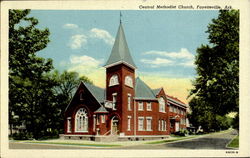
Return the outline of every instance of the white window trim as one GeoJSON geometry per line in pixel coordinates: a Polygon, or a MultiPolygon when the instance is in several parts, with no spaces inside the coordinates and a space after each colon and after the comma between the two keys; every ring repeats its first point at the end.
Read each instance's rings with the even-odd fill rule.
{"type": "Polygon", "coordinates": [[[71,117],[67,117],[67,132],[70,133],[72,132],[72,128],[71,117]]]}
{"type": "Polygon", "coordinates": [[[119,79],[117,74],[115,74],[111,76],[109,80],[109,87],[117,85],[119,85],[119,79]]]}
{"type": "Polygon", "coordinates": [[[105,115],[101,115],[101,123],[105,123],[105,115]]]}
{"type": "Polygon", "coordinates": [[[146,103],[147,111],[152,111],[152,103],[151,102],[148,102],[146,103]],[[148,108],[148,105],[150,105],[150,108],[148,108]]]}
{"type": "Polygon", "coordinates": [[[133,88],[133,80],[131,76],[126,76],[125,79],[125,85],[130,87],[133,88]]]}
{"type": "Polygon", "coordinates": [[[130,93],[128,93],[128,98],[127,96],[128,102],[128,111],[131,111],[132,110],[131,105],[132,99],[131,101],[132,98],[130,93]],[[129,98],[131,99],[128,99],[129,98]]]}
{"type": "Polygon", "coordinates": [[[75,115],[75,132],[78,133],[87,133],[88,132],[89,124],[88,120],[89,122],[87,113],[86,109],[82,108],[79,109],[78,110],[75,115]],[[77,123],[77,117],[76,116],[78,112],[80,109],[81,109],[85,110],[87,119],[86,121],[87,125],[87,129],[85,130],[78,130],[77,123]]]}
{"type": "Polygon", "coordinates": [[[148,131],[153,131],[152,126],[152,117],[146,117],[146,129],[148,131]],[[148,121],[147,120],[150,120],[150,125],[151,129],[148,129],[148,121]]]}
{"type": "Polygon", "coordinates": [[[127,131],[131,131],[131,118],[133,117],[129,116],[128,117],[129,122],[128,120],[128,122],[127,131]]]}
{"type": "Polygon", "coordinates": [[[138,102],[138,111],[143,111],[144,107],[143,102],[138,102]],[[141,107],[142,107],[142,108],[141,109],[141,107]]]}
{"type": "Polygon", "coordinates": [[[161,131],[161,119],[159,119],[158,122],[158,131],[161,131]]]}
{"type": "Polygon", "coordinates": [[[144,117],[138,117],[138,131],[144,131],[145,127],[144,129],[144,117]],[[139,120],[142,120],[142,129],[140,129],[140,124],[139,120]]]}
{"type": "Polygon", "coordinates": [[[166,113],[166,107],[165,109],[166,104],[164,98],[162,97],[160,97],[158,101],[159,105],[159,112],[166,113]],[[162,104],[163,102],[164,104],[165,105],[162,104]],[[161,101],[161,99],[162,99],[162,100],[161,101]]]}
{"type": "Polygon", "coordinates": [[[118,110],[115,108],[117,101],[117,93],[113,93],[112,95],[113,109],[114,110],[118,110]],[[116,100],[114,102],[114,97],[116,100]]]}

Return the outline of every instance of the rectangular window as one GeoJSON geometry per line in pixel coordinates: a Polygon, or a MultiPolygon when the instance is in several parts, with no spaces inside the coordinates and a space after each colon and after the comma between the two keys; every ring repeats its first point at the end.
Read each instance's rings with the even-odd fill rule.
{"type": "Polygon", "coordinates": [[[117,106],[116,104],[117,100],[117,93],[113,93],[112,95],[113,99],[112,97],[113,101],[113,110],[116,110],[117,106]]]}
{"type": "Polygon", "coordinates": [[[176,113],[176,107],[174,107],[174,113],[176,113]]]}
{"type": "Polygon", "coordinates": [[[98,126],[99,124],[99,115],[96,116],[96,122],[98,126]]]}
{"type": "Polygon", "coordinates": [[[148,117],[146,118],[147,122],[146,121],[147,124],[147,131],[152,131],[152,117],[148,117]]]}
{"type": "Polygon", "coordinates": [[[158,120],[158,131],[161,131],[161,122],[162,121],[158,120]]]}
{"type": "Polygon", "coordinates": [[[128,94],[128,110],[131,111],[131,94],[128,94]]]}
{"type": "Polygon", "coordinates": [[[151,102],[147,102],[147,111],[152,111],[152,109],[151,102]]]}
{"type": "Polygon", "coordinates": [[[102,124],[103,123],[105,123],[105,115],[101,115],[102,124]]]}
{"type": "Polygon", "coordinates": [[[67,132],[70,133],[71,133],[71,117],[68,117],[67,120],[67,132]]]}
{"type": "Polygon", "coordinates": [[[131,129],[131,116],[128,116],[128,125],[127,130],[130,131],[131,129]]]}
{"type": "Polygon", "coordinates": [[[143,102],[139,102],[138,105],[138,109],[139,111],[143,111],[143,102]]]}
{"type": "Polygon", "coordinates": [[[164,131],[164,120],[161,120],[161,127],[162,125],[161,130],[162,131],[164,131]]]}
{"type": "Polygon", "coordinates": [[[143,117],[139,117],[138,120],[138,129],[139,131],[143,131],[144,129],[144,118],[143,117]]]}
{"type": "Polygon", "coordinates": [[[165,121],[165,131],[167,131],[167,121],[165,121]]]}

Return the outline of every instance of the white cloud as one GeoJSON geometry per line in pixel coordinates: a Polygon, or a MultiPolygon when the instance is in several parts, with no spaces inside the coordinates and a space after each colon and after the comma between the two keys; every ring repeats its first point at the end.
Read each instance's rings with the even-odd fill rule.
{"type": "Polygon", "coordinates": [[[175,59],[193,59],[194,57],[195,56],[191,53],[185,48],[180,48],[182,49],[178,52],[174,52],[158,51],[154,51],[156,50],[146,52],[142,54],[145,54],[158,55],[167,57],[175,59]]]}
{"type": "Polygon", "coordinates": [[[63,27],[63,28],[68,29],[75,29],[79,28],[78,25],[74,24],[66,23],[68,24],[64,24],[63,27]]]}
{"type": "Polygon", "coordinates": [[[70,40],[69,45],[71,49],[78,49],[82,47],[83,45],[87,44],[87,36],[86,36],[83,34],[78,34],[71,36],[70,40]]]}
{"type": "Polygon", "coordinates": [[[154,67],[160,67],[173,65],[178,66],[190,67],[194,67],[194,55],[191,53],[185,48],[180,48],[182,49],[178,52],[157,51],[154,50],[142,53],[142,54],[147,55],[154,55],[159,56],[161,57],[156,57],[154,60],[150,59],[142,59],[141,62],[148,64],[152,64],[149,66],[154,67]],[[164,57],[166,58],[161,58],[164,57]]]}
{"type": "Polygon", "coordinates": [[[81,56],[72,55],[70,58],[70,62],[71,64],[75,64],[87,66],[92,67],[98,67],[102,62],[102,60],[97,60],[92,57],[88,56],[85,55],[81,56]]]}
{"type": "Polygon", "coordinates": [[[93,81],[95,85],[97,85],[101,87],[105,87],[105,70],[101,65],[103,64],[104,60],[105,59],[96,59],[92,57],[84,55],[82,56],[72,55],[71,57],[70,55],[69,61],[67,65],[69,66],[68,69],[68,71],[74,71],[79,73],[81,77],[83,75],[88,77],[89,79],[93,81]]]}
{"type": "Polygon", "coordinates": [[[170,60],[161,58],[157,58],[153,60],[151,59],[141,59],[140,61],[146,64],[152,64],[149,66],[153,67],[157,67],[166,66],[172,65],[174,62],[170,60]]]}
{"type": "Polygon", "coordinates": [[[90,31],[90,37],[99,39],[103,40],[106,44],[112,45],[113,44],[115,39],[114,40],[114,36],[113,38],[108,31],[101,29],[96,28],[92,28],[90,31]]]}

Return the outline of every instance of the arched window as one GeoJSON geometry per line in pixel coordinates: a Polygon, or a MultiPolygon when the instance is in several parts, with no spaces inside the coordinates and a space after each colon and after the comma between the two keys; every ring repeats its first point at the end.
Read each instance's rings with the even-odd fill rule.
{"type": "Polygon", "coordinates": [[[125,79],[125,85],[126,85],[133,88],[133,81],[131,76],[126,76],[125,79]]]}
{"type": "Polygon", "coordinates": [[[159,111],[161,112],[165,112],[165,101],[163,97],[160,97],[159,100],[159,111]]]}
{"type": "Polygon", "coordinates": [[[114,75],[110,78],[109,85],[110,86],[119,85],[118,76],[119,75],[114,74],[116,75],[114,75]]]}
{"type": "Polygon", "coordinates": [[[82,108],[80,108],[77,112],[75,116],[75,132],[88,132],[88,118],[86,109],[82,108]]]}

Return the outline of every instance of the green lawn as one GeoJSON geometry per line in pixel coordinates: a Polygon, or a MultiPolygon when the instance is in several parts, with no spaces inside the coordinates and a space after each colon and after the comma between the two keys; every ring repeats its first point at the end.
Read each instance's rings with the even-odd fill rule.
{"type": "Polygon", "coordinates": [[[51,142],[37,141],[35,142],[31,141],[29,142],[25,142],[27,143],[31,143],[46,144],[51,144],[66,145],[70,145],[85,146],[100,147],[118,147],[122,145],[112,144],[94,144],[80,143],[70,143],[56,142],[51,142]]]}
{"type": "Polygon", "coordinates": [[[228,147],[235,148],[239,148],[239,136],[236,136],[230,143],[228,146],[228,147]]]}
{"type": "Polygon", "coordinates": [[[175,139],[167,140],[163,140],[150,142],[144,143],[147,144],[158,144],[172,142],[180,140],[190,139],[198,136],[184,137],[183,136],[175,139]]]}

